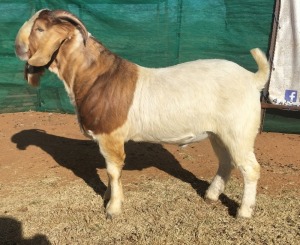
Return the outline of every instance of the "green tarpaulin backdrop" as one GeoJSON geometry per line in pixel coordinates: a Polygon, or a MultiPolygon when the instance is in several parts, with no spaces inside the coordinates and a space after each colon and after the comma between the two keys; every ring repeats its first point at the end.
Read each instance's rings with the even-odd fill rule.
{"type": "MultiPolygon", "coordinates": [[[[274,0],[156,0],[101,0],[81,1],[77,0],[69,1],[32,1],[28,0],[6,1],[1,0],[0,5],[0,101],[0,113],[32,110],[43,111],[51,111],[73,113],[74,111],[64,90],[63,84],[52,74],[48,71],[43,77],[41,85],[38,89],[29,87],[23,79],[23,71],[24,63],[17,59],[14,53],[14,40],[18,30],[21,26],[33,13],[42,8],[57,9],[65,9],[77,15],[85,24],[90,33],[98,39],[112,51],[129,60],[144,66],[154,67],[167,66],[201,58],[225,58],[236,62],[250,70],[255,71],[256,65],[248,51],[255,47],[259,47],[267,53],[269,45],[269,40],[273,16],[274,0]]],[[[268,117],[266,123],[266,129],[268,122],[268,117]]]]}

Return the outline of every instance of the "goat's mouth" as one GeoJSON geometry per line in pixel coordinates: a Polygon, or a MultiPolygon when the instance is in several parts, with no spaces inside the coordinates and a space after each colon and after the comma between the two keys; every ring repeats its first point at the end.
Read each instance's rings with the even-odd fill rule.
{"type": "Polygon", "coordinates": [[[21,42],[16,42],[15,45],[15,51],[16,55],[22,60],[27,62],[26,63],[24,69],[24,79],[32,86],[36,87],[38,86],[40,82],[40,78],[43,74],[44,73],[45,67],[37,67],[29,65],[27,61],[29,60],[31,55],[29,54],[31,53],[29,49],[21,42]]]}
{"type": "MultiPolygon", "coordinates": [[[[26,63],[25,65],[24,72],[24,78],[31,86],[35,87],[39,86],[41,76],[44,74],[45,70],[45,69],[49,69],[49,68],[55,59],[56,56],[58,52],[58,50],[53,54],[49,63],[44,66],[33,66],[28,63],[28,61],[31,57],[31,50],[30,50],[25,54],[21,52],[20,55],[24,54],[26,63]]],[[[19,57],[20,57],[17,50],[16,48],[16,52],[19,57]]]]}
{"type": "Polygon", "coordinates": [[[28,82],[31,86],[37,87],[38,86],[40,82],[40,78],[44,73],[45,67],[37,67],[29,65],[26,61],[24,72],[24,77],[28,82]]]}

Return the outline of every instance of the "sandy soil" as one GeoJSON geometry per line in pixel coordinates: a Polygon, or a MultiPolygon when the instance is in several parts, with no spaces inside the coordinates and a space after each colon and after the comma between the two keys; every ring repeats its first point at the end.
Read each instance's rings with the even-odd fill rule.
{"type": "Polygon", "coordinates": [[[255,147],[255,151],[262,168],[258,189],[257,207],[254,217],[249,220],[234,219],[241,198],[242,180],[239,171],[234,171],[232,179],[218,202],[208,204],[202,198],[217,169],[217,161],[208,140],[193,144],[185,148],[172,145],[161,145],[129,142],[126,146],[127,159],[122,178],[126,197],[123,214],[111,223],[106,220],[102,197],[106,188],[107,182],[104,159],[100,154],[96,143],[86,139],[81,134],[74,115],[47,113],[27,112],[0,115],[0,244],[141,244],[256,244],[298,244],[300,233],[299,229],[300,177],[300,135],[294,135],[275,133],[263,133],[258,135],[255,147]]]}
{"type": "MultiPolygon", "coordinates": [[[[26,112],[25,113],[0,114],[0,140],[1,144],[0,167],[1,171],[0,183],[8,183],[23,180],[42,177],[53,174],[63,178],[67,182],[81,177],[88,185],[92,181],[93,188],[104,190],[106,181],[105,164],[96,144],[83,136],[78,127],[75,115],[48,113],[26,112]]],[[[217,168],[217,160],[208,140],[190,145],[184,148],[172,145],[158,145],[146,143],[139,143],[129,142],[126,146],[127,159],[122,178],[124,182],[138,182],[138,179],[145,176],[166,177],[170,175],[188,182],[187,178],[209,179],[213,177],[217,168]]],[[[300,135],[295,135],[276,133],[264,133],[258,135],[255,148],[256,156],[262,167],[261,177],[258,190],[260,192],[272,194],[282,192],[289,189],[298,189],[300,185],[300,135]]],[[[240,173],[235,170],[234,176],[241,178],[240,173]]]]}

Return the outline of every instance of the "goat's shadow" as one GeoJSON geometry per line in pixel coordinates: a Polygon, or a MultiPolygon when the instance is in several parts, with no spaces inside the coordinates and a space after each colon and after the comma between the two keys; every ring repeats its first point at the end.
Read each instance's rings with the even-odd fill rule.
{"type": "MultiPolygon", "coordinates": [[[[105,168],[105,160],[99,152],[98,144],[90,140],[83,140],[73,139],[49,134],[42,130],[34,129],[29,130],[24,130],[12,136],[11,141],[16,144],[17,148],[24,151],[29,145],[34,145],[40,148],[49,154],[61,166],[71,170],[77,176],[83,179],[95,192],[103,197],[106,187],[99,177],[97,170],[99,168],[105,168]]],[[[128,142],[125,146],[126,157],[124,170],[141,170],[150,167],[155,167],[189,184],[196,190],[199,195],[203,198],[210,183],[199,179],[192,173],[182,167],[172,154],[158,144],[128,142]]],[[[233,216],[236,215],[238,204],[234,201],[223,194],[220,197],[221,202],[228,208],[229,214],[233,216]]]]}
{"type": "Polygon", "coordinates": [[[23,230],[22,223],[14,218],[13,217],[5,216],[0,216],[0,244],[7,245],[12,244],[32,245],[36,244],[45,245],[49,245],[51,244],[49,240],[45,235],[41,234],[37,234],[35,235],[31,238],[24,238],[23,234],[23,230]]]}

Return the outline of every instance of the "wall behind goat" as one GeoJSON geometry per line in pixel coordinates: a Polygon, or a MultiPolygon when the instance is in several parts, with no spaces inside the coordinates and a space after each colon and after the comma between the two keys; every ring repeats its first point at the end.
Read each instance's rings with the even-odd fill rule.
{"type": "Polygon", "coordinates": [[[52,74],[48,72],[43,76],[40,87],[36,89],[29,87],[23,77],[23,71],[24,63],[17,59],[14,53],[14,40],[19,28],[33,13],[42,8],[57,9],[64,9],[77,15],[85,24],[90,33],[103,43],[106,47],[123,57],[144,66],[155,67],[166,66],[201,58],[225,58],[233,61],[253,71],[257,68],[249,52],[250,48],[259,47],[267,53],[271,28],[274,0],[208,0],[131,0],[49,1],[45,0],[35,1],[2,1],[0,3],[0,106],[0,113],[31,110],[44,111],[52,111],[74,113],[73,108],[70,104],[61,82],[52,74]]]}

